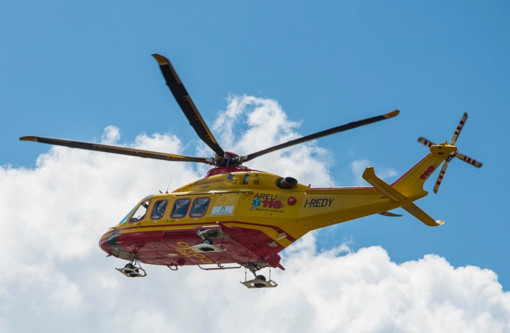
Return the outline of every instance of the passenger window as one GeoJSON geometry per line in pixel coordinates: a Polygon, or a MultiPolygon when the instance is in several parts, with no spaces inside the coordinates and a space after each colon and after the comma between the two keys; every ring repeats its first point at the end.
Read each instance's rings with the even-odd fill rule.
{"type": "Polygon", "coordinates": [[[188,210],[191,200],[189,199],[179,199],[175,201],[171,214],[171,218],[180,218],[185,216],[188,210]]]}
{"type": "Polygon", "coordinates": [[[199,217],[205,215],[206,212],[208,207],[209,202],[209,198],[198,198],[193,201],[193,202],[190,215],[192,217],[199,217]]]}
{"type": "Polygon", "coordinates": [[[142,202],[135,211],[130,220],[130,222],[135,222],[139,221],[143,219],[147,211],[147,209],[149,206],[149,201],[147,200],[143,202],[142,202]]]}
{"type": "Polygon", "coordinates": [[[152,211],[151,218],[153,220],[157,220],[163,217],[167,205],[167,201],[165,200],[160,200],[155,203],[152,211]]]}

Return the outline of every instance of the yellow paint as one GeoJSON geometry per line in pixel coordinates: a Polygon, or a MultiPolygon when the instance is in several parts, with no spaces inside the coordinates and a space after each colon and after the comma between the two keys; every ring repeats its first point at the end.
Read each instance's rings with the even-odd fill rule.
{"type": "Polygon", "coordinates": [[[428,155],[391,186],[376,177],[373,169],[367,168],[363,177],[375,187],[323,188],[313,188],[300,184],[292,189],[282,189],[277,186],[277,182],[281,177],[270,173],[255,171],[246,171],[216,175],[186,185],[169,194],[159,194],[151,196],[146,216],[139,222],[125,222],[114,227],[124,233],[164,230],[169,231],[187,229],[206,226],[216,226],[220,223],[228,226],[259,230],[284,247],[288,246],[295,240],[312,230],[383,212],[402,207],[428,225],[439,225],[416,206],[412,202],[428,194],[423,189],[423,184],[446,158],[455,152],[457,147],[445,143],[432,146],[428,155]],[[170,218],[170,212],[175,200],[185,198],[195,199],[205,197],[211,198],[205,215],[197,218],[189,217],[189,211],[186,217],[177,219],[170,218]],[[162,199],[169,200],[163,218],[155,221],[149,218],[155,202],[162,199]]]}

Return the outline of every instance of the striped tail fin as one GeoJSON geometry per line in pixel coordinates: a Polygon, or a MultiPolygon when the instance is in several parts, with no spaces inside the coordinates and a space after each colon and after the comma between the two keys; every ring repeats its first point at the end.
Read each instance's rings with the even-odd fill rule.
{"type": "Polygon", "coordinates": [[[454,154],[457,150],[456,146],[445,143],[437,145],[432,145],[430,148],[430,153],[394,183],[392,185],[395,189],[403,194],[410,199],[415,200],[426,195],[428,193],[422,188],[425,182],[441,164],[444,161],[452,154],[454,154]]]}

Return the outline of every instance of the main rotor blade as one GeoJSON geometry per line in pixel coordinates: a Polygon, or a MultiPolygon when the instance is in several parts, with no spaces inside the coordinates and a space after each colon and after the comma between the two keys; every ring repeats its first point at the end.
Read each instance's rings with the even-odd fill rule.
{"type": "Polygon", "coordinates": [[[452,137],[451,142],[452,145],[456,145],[455,144],[460,133],[468,117],[468,113],[464,113],[452,137]]]}
{"type": "Polygon", "coordinates": [[[158,54],[151,55],[157,60],[161,71],[166,81],[166,82],[177,102],[187,118],[190,124],[201,139],[219,156],[223,157],[225,153],[219,145],[206,124],[175,70],[167,58],[158,54]]]}
{"type": "Polygon", "coordinates": [[[456,153],[455,156],[456,157],[467,163],[472,165],[478,168],[482,167],[483,163],[469,157],[465,155],[460,153],[456,153]]]}
{"type": "Polygon", "coordinates": [[[240,158],[241,162],[248,161],[265,154],[289,147],[309,141],[333,134],[352,129],[362,126],[394,117],[398,115],[400,111],[399,110],[395,110],[389,113],[353,122],[316,133],[296,139],[280,144],[274,146],[242,157],[240,158]]]}
{"type": "Polygon", "coordinates": [[[213,164],[212,160],[204,158],[162,153],[137,149],[123,147],[92,143],[76,141],[58,139],[33,136],[25,136],[20,138],[20,141],[30,141],[63,146],[74,148],[96,151],[112,153],[138,157],[163,160],[168,161],[191,162],[196,162],[209,164],[213,164]]]}

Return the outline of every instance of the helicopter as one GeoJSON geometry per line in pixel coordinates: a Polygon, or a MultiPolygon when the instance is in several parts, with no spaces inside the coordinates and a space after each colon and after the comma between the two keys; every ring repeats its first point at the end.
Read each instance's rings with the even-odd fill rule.
{"type": "Polygon", "coordinates": [[[20,141],[30,141],[81,149],[169,161],[202,163],[213,166],[203,178],[167,193],[158,193],[144,197],[118,224],[108,229],[100,238],[98,246],[109,255],[128,261],[124,267],[116,269],[125,276],[133,278],[148,276],[141,264],[163,265],[174,271],[185,265],[195,265],[204,270],[222,270],[245,267],[245,278],[242,284],[249,288],[272,288],[278,285],[271,277],[271,267],[284,270],[279,253],[310,231],[379,213],[389,217],[403,216],[390,211],[401,207],[429,227],[442,225],[445,221],[435,220],[413,202],[429,194],[422,187],[443,162],[443,165],[433,190],[437,193],[449,163],[454,157],[479,168],[482,163],[458,152],[456,141],[467,119],[467,112],[463,116],[450,142],[436,143],[422,137],[417,140],[429,148],[428,154],[394,183],[388,184],[376,175],[372,167],[365,168],[362,177],[372,186],[319,188],[301,184],[294,177],[285,177],[248,168],[244,163],[266,154],[323,137],[396,117],[400,110],[352,122],[292,140],[243,156],[224,150],[215,139],[169,60],[162,55],[153,54],[168,86],[181,109],[198,136],[214,153],[214,157],[195,157],[93,143],[34,136],[21,136],[20,141]],[[269,271],[269,278],[257,272],[267,267],[269,271]],[[248,270],[253,274],[253,278],[247,279],[248,270]]]}

